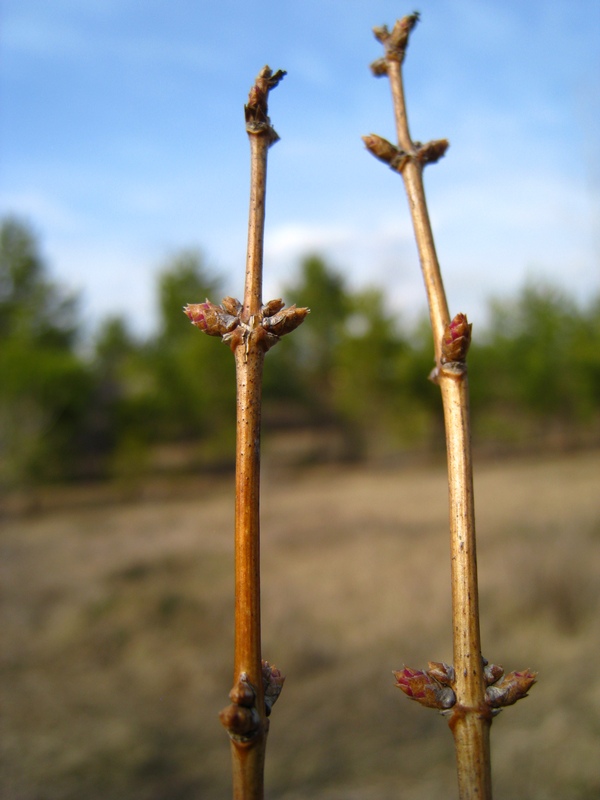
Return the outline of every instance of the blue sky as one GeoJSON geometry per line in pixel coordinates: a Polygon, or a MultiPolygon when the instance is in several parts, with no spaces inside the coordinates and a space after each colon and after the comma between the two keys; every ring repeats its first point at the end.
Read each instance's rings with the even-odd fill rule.
{"type": "Polygon", "coordinates": [[[448,156],[424,173],[431,217],[452,314],[464,310],[474,322],[485,321],[486,299],[492,295],[513,295],[526,279],[560,283],[581,300],[600,289],[600,0],[428,0],[404,6],[396,0],[305,0],[301,2],[170,0],[4,0],[2,14],[0,169],[0,214],[14,213],[32,222],[53,277],[82,293],[82,310],[91,329],[106,314],[126,312],[134,329],[148,333],[155,322],[155,275],[168,258],[182,248],[200,248],[209,267],[224,276],[226,293],[242,294],[248,195],[248,145],[242,110],[255,75],[265,63],[289,73],[270,98],[270,115],[281,140],[270,151],[266,233],[265,300],[292,282],[301,256],[317,251],[347,275],[350,285],[384,284],[400,317],[411,318],[425,309],[425,300],[402,180],[366,152],[360,136],[373,132],[394,140],[393,116],[387,79],[373,79],[367,66],[382,53],[371,29],[419,8],[423,17],[412,38],[404,72],[411,128],[414,139],[449,138],[448,156]]]}

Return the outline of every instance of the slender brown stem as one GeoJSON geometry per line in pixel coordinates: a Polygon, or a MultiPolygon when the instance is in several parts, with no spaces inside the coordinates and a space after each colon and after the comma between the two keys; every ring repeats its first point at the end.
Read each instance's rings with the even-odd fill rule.
{"type": "Polygon", "coordinates": [[[254,707],[257,716],[251,738],[231,737],[233,765],[234,796],[237,800],[263,797],[263,773],[268,722],[265,714],[261,661],[260,558],[260,530],[259,507],[260,477],[260,440],[262,373],[264,353],[253,338],[248,337],[248,342],[239,344],[235,351],[237,386],[236,500],[235,507],[235,629],[234,684],[242,679],[251,685],[254,691],[254,707]]]}
{"type": "MultiPolygon", "coordinates": [[[[209,304],[201,305],[199,314],[204,322],[215,320],[215,330],[229,342],[235,356],[237,396],[235,538],[235,628],[234,685],[230,695],[232,704],[221,713],[221,718],[230,733],[233,768],[233,797],[237,800],[262,800],[264,793],[264,760],[269,722],[267,716],[281,689],[283,676],[261,659],[260,561],[260,452],[262,377],[265,353],[291,325],[289,311],[281,312],[283,302],[274,300],[262,307],[262,274],[268,149],[278,138],[270,123],[267,111],[268,93],[286,73],[275,73],[265,66],[257,78],[245,108],[247,129],[250,141],[251,167],[249,219],[244,299],[242,304],[228,297],[218,309],[209,304]]],[[[305,315],[292,312],[293,321],[300,324],[305,315]]]]}
{"type": "Polygon", "coordinates": [[[422,174],[426,148],[412,141],[409,130],[402,76],[402,67],[409,35],[419,17],[413,16],[399,20],[391,34],[385,28],[375,32],[386,48],[386,58],[376,74],[387,74],[390,81],[398,139],[396,155],[386,150],[388,163],[396,163],[404,181],[427,294],[434,340],[436,365],[435,378],[441,390],[445,419],[449,484],[454,671],[453,689],[456,694],[449,722],[455,739],[460,799],[491,799],[491,780],[489,738],[491,711],[486,702],[479,625],[478,595],[468,387],[464,350],[456,360],[444,358],[443,340],[451,322],[426,203],[422,174]]]}
{"type": "Polygon", "coordinates": [[[249,221],[246,266],[245,285],[242,318],[247,323],[250,316],[258,315],[262,305],[262,280],[266,199],[267,157],[270,142],[267,135],[250,135],[251,163],[249,221]]]}
{"type": "Polygon", "coordinates": [[[450,725],[455,741],[460,798],[491,798],[491,764],[489,734],[492,715],[485,698],[486,684],[483,673],[484,665],[481,653],[472,461],[470,435],[469,391],[465,364],[443,364],[438,379],[442,395],[446,434],[449,490],[453,634],[456,703],[450,718],[450,725]]]}
{"type": "Polygon", "coordinates": [[[266,65],[257,77],[245,108],[246,128],[250,138],[251,162],[251,186],[245,287],[243,304],[231,297],[224,298],[220,306],[208,301],[186,305],[184,312],[192,323],[208,335],[221,337],[234,352],[236,368],[237,406],[235,534],[235,631],[234,684],[229,696],[232,703],[220,712],[220,719],[230,735],[233,766],[233,795],[235,800],[262,800],[264,791],[264,762],[270,712],[280,693],[285,679],[279,670],[261,659],[260,561],[260,446],[262,375],[265,353],[283,337],[299,326],[309,313],[309,308],[285,307],[281,298],[262,304],[262,273],[268,148],[278,139],[268,117],[268,94],[287,73],[280,71],[274,73],[266,65]]]}
{"type": "Polygon", "coordinates": [[[262,275],[267,173],[267,156],[270,140],[266,129],[249,135],[251,156],[249,222],[244,297],[240,320],[246,328],[234,351],[236,368],[237,402],[235,534],[235,616],[234,685],[243,678],[254,690],[254,708],[257,716],[252,736],[247,738],[231,737],[233,768],[233,797],[237,800],[260,800],[264,793],[264,764],[268,722],[265,710],[261,658],[260,557],[260,445],[262,376],[265,351],[256,336],[251,335],[258,322],[262,303],[262,275]]]}
{"type": "Polygon", "coordinates": [[[220,306],[208,301],[186,305],[184,311],[192,323],[208,335],[221,337],[234,352],[236,368],[237,406],[235,534],[235,629],[234,684],[229,695],[231,702],[219,715],[230,736],[233,766],[233,795],[235,800],[262,800],[264,791],[264,762],[270,712],[282,689],[284,677],[279,670],[261,658],[260,561],[260,447],[262,376],[265,353],[283,337],[299,326],[309,313],[309,308],[286,307],[280,298],[262,305],[262,273],[268,148],[278,139],[268,117],[268,94],[286,74],[282,71],[274,73],[266,65],[258,75],[245,108],[246,128],[250,138],[251,164],[251,185],[245,287],[243,303],[231,297],[224,298],[220,306]]]}
{"type": "MultiPolygon", "coordinates": [[[[450,318],[427,206],[422,174],[422,167],[416,160],[408,159],[402,171],[402,175],[409,201],[410,210],[427,296],[434,341],[436,363],[440,364],[440,351],[442,336],[450,318]]],[[[410,136],[404,94],[401,65],[399,61],[393,60],[388,63],[388,72],[392,94],[399,145],[406,153],[415,153],[415,148],[410,136]]]]}

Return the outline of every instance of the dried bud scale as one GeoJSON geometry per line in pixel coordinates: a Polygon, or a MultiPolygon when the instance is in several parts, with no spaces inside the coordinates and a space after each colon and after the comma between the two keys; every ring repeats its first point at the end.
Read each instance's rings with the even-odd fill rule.
{"type": "Polygon", "coordinates": [[[275,88],[287,73],[281,69],[275,73],[266,65],[258,75],[249,93],[248,103],[244,107],[246,126],[247,132],[252,135],[267,135],[269,146],[278,141],[279,137],[271,125],[268,113],[268,93],[271,89],[275,88]]]}

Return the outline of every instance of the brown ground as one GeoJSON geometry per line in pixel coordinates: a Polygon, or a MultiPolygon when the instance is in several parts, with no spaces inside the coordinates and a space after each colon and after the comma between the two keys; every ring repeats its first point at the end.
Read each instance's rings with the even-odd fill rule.
{"type": "MultiPolygon", "coordinates": [[[[232,662],[232,487],[228,479],[187,498],[89,506],[3,522],[2,695],[2,771],[0,795],[5,800],[216,800],[229,796],[229,748],[216,714],[227,702],[232,662]]],[[[422,668],[428,660],[451,660],[446,491],[443,466],[389,470],[333,469],[294,475],[267,470],[263,482],[263,556],[264,656],[287,673],[287,684],[273,713],[268,751],[267,796],[273,800],[425,800],[456,797],[452,739],[444,718],[405,699],[393,685],[391,671],[405,664],[422,668]]],[[[539,671],[540,679],[528,698],[502,712],[492,727],[495,797],[501,800],[591,800],[600,794],[600,454],[587,454],[551,459],[477,464],[476,492],[483,641],[486,656],[508,670],[529,667],[539,671]]]]}

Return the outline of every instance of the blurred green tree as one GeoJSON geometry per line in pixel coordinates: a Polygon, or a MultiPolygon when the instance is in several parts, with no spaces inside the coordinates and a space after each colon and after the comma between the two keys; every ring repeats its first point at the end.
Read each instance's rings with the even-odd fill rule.
{"type": "Polygon", "coordinates": [[[76,295],[66,293],[49,279],[32,230],[23,222],[10,218],[0,222],[0,385],[0,480],[6,486],[31,485],[43,479],[73,477],[77,472],[77,453],[91,390],[91,374],[75,351],[78,332],[76,295]]]}
{"type": "Polygon", "coordinates": [[[482,336],[475,338],[469,360],[472,376],[472,398],[478,432],[484,437],[497,436],[511,443],[518,443],[520,438],[542,437],[561,430],[566,439],[571,438],[579,425],[589,423],[600,409],[600,321],[598,301],[591,304],[588,311],[581,309],[565,291],[549,284],[527,283],[515,299],[493,299],[490,304],[490,321],[482,336]]]}
{"type": "Polygon", "coordinates": [[[163,269],[158,278],[159,331],[148,350],[148,363],[155,376],[156,434],[168,440],[181,442],[200,440],[205,454],[216,459],[220,453],[229,451],[235,435],[235,399],[234,360],[229,349],[217,340],[207,336],[191,326],[182,311],[186,303],[202,302],[208,297],[213,302],[219,303],[222,295],[222,281],[207,271],[199,253],[187,251],[175,256],[163,269]]]}

